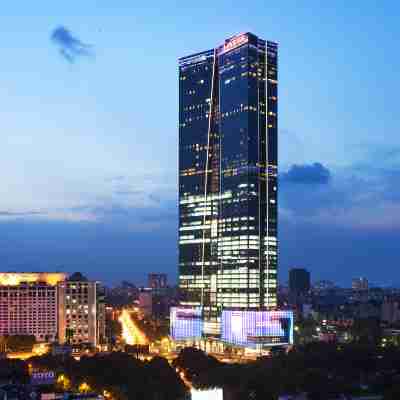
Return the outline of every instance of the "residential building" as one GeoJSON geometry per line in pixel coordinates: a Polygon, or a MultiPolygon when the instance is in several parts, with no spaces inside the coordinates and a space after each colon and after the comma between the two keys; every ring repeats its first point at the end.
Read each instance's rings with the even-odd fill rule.
{"type": "Polygon", "coordinates": [[[58,302],[59,324],[58,334],[60,344],[67,343],[73,344],[88,343],[96,347],[101,341],[100,335],[105,333],[105,325],[99,329],[105,317],[97,314],[104,311],[104,307],[99,304],[99,283],[95,281],[90,281],[80,273],[76,273],[71,275],[68,279],[58,284],[58,302]]]}

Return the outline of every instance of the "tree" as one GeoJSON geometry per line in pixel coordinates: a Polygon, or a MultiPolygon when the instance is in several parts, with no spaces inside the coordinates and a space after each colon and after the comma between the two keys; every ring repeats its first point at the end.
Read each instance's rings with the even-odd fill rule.
{"type": "Polygon", "coordinates": [[[387,388],[384,394],[384,400],[399,400],[400,398],[400,384],[398,384],[387,388]]]}
{"type": "Polygon", "coordinates": [[[354,341],[359,343],[377,345],[380,341],[381,336],[382,332],[379,319],[375,318],[360,318],[355,320],[351,329],[352,336],[354,341]]]}
{"type": "Polygon", "coordinates": [[[295,338],[295,343],[298,344],[306,344],[312,341],[313,341],[313,335],[314,335],[316,331],[317,323],[313,318],[310,317],[305,319],[300,319],[296,321],[296,325],[294,330],[295,338]]]}
{"type": "Polygon", "coordinates": [[[74,335],[74,330],[70,328],[66,328],[65,335],[67,344],[70,344],[72,339],[74,335]]]}
{"type": "Polygon", "coordinates": [[[220,366],[220,362],[212,356],[208,355],[203,351],[193,347],[185,347],[179,354],[177,358],[173,361],[173,366],[178,368],[184,370],[186,376],[191,379],[195,376],[200,374],[205,371],[212,370],[220,366]]]}
{"type": "Polygon", "coordinates": [[[36,340],[34,335],[11,335],[5,337],[5,346],[8,351],[15,351],[13,352],[22,351],[32,351],[33,346],[36,342],[36,340]]]}

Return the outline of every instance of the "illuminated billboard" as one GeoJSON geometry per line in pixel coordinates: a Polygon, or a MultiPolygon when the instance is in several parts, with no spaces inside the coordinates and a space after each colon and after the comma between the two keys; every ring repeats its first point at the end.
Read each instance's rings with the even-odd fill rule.
{"type": "Polygon", "coordinates": [[[291,344],[293,343],[293,311],[243,311],[223,310],[221,318],[221,339],[226,342],[236,345],[254,348],[258,348],[264,346],[291,344]]]}
{"type": "Polygon", "coordinates": [[[173,340],[200,339],[202,335],[203,326],[202,317],[202,312],[200,307],[187,308],[181,307],[172,307],[170,311],[170,333],[173,340]]]}
{"type": "Polygon", "coordinates": [[[203,390],[191,389],[191,400],[223,400],[223,390],[221,389],[215,389],[203,390]]]}
{"type": "Polygon", "coordinates": [[[55,373],[52,371],[47,371],[45,372],[33,372],[31,375],[30,379],[30,383],[33,385],[50,385],[54,384],[55,380],[55,373]]]}

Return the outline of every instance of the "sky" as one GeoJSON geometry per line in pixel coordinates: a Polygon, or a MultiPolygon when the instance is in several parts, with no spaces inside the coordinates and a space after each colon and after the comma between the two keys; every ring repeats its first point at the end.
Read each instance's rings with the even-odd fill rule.
{"type": "Polygon", "coordinates": [[[234,34],[249,31],[279,43],[279,152],[280,186],[279,202],[280,280],[285,284],[289,267],[303,267],[311,270],[312,280],[329,279],[347,287],[354,276],[365,276],[376,285],[400,285],[400,145],[398,104],[400,57],[397,51],[400,38],[400,3],[393,1],[348,2],[292,1],[267,2],[256,0],[250,2],[214,1],[188,2],[166,1],[145,2],[92,0],[60,2],[41,0],[34,2],[16,0],[2,5],[0,46],[2,50],[0,81],[1,176],[0,205],[0,270],[43,270],[82,271],[92,278],[113,285],[123,279],[144,283],[148,272],[167,272],[173,284],[177,274],[177,187],[178,99],[177,58],[215,47],[234,34]]]}

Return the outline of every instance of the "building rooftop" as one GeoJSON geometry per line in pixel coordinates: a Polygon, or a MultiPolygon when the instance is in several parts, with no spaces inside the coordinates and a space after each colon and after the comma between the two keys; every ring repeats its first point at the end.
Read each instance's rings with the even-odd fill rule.
{"type": "Polygon", "coordinates": [[[0,286],[16,286],[22,283],[34,283],[43,282],[51,286],[57,285],[60,281],[64,281],[66,278],[66,274],[59,272],[4,272],[0,274],[0,286]]]}

